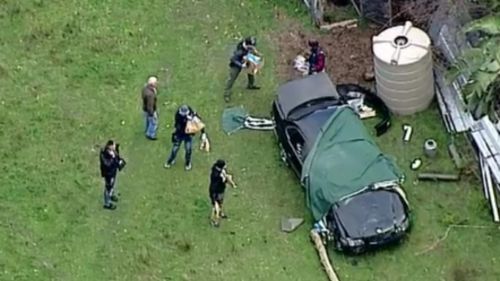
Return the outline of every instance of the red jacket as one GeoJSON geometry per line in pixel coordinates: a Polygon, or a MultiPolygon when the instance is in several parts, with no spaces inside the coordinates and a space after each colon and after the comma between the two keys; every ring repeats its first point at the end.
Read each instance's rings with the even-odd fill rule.
{"type": "Polygon", "coordinates": [[[326,57],[324,53],[321,49],[317,48],[319,49],[313,50],[312,49],[311,55],[310,55],[308,60],[309,64],[309,74],[310,74],[323,71],[325,67],[325,63],[326,57]]]}

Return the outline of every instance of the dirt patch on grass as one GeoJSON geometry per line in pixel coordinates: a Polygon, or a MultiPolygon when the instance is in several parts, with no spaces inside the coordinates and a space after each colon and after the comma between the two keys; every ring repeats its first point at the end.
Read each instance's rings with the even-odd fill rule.
{"type": "Polygon", "coordinates": [[[329,73],[335,83],[354,83],[368,85],[363,79],[363,74],[367,71],[371,71],[373,64],[371,45],[371,39],[378,31],[369,27],[360,27],[349,29],[332,30],[323,34],[315,33],[306,29],[298,23],[294,22],[282,15],[278,16],[284,27],[275,33],[272,37],[278,49],[277,64],[280,79],[287,81],[302,76],[293,69],[293,61],[296,56],[300,54],[304,54],[308,49],[308,40],[313,39],[317,39],[322,47],[327,56],[327,73],[329,73]]]}
{"type": "Polygon", "coordinates": [[[472,281],[477,280],[476,276],[478,276],[479,271],[475,268],[473,267],[469,264],[456,264],[452,270],[452,275],[453,281],[472,281]]]}

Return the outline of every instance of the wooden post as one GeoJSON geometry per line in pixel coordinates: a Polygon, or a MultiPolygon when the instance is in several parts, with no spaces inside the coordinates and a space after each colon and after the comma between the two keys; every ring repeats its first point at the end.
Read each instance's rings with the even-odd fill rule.
{"type": "Polygon", "coordinates": [[[348,20],[344,20],[342,21],[320,26],[320,29],[324,30],[328,30],[340,27],[348,28],[353,25],[357,26],[358,19],[350,19],[348,20]]]}
{"type": "Polygon", "coordinates": [[[320,257],[321,262],[330,281],[339,281],[339,279],[336,274],[331,264],[326,250],[322,240],[320,236],[315,230],[311,230],[310,235],[310,236],[314,243],[320,257]]]}
{"type": "Polygon", "coordinates": [[[493,186],[493,181],[491,177],[491,172],[489,166],[486,165],[486,185],[488,189],[490,204],[492,209],[493,217],[494,222],[500,222],[500,220],[497,203],[495,194],[495,190],[493,186]]]}
{"type": "Polygon", "coordinates": [[[323,5],[325,0],[303,0],[310,12],[313,23],[318,27],[320,27],[323,21],[323,5]]]}
{"type": "Polygon", "coordinates": [[[317,27],[319,27],[322,25],[323,21],[323,4],[324,0],[314,0],[315,4],[314,8],[315,10],[315,22],[317,27]]]}
{"type": "Polygon", "coordinates": [[[460,176],[456,174],[452,174],[434,173],[419,173],[417,176],[418,180],[422,180],[423,181],[427,180],[442,181],[458,181],[460,180],[460,176]]]}
{"type": "Polygon", "coordinates": [[[352,5],[358,14],[359,17],[362,17],[363,16],[362,13],[358,7],[354,0],[351,0],[352,5]]]}
{"type": "Polygon", "coordinates": [[[488,167],[483,157],[480,155],[479,159],[480,163],[481,176],[483,188],[483,192],[486,199],[489,200],[489,193],[487,185],[486,186],[487,178],[486,180],[487,174],[487,170],[486,170],[488,167]]]}
{"type": "Polygon", "coordinates": [[[388,7],[389,13],[389,25],[392,26],[392,1],[390,0],[388,1],[389,9],[388,7]]]}

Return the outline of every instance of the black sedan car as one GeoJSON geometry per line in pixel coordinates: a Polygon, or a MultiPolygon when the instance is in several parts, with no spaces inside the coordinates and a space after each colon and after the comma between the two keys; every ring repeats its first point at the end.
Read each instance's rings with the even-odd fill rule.
{"type": "MultiPolygon", "coordinates": [[[[360,253],[369,248],[381,246],[400,240],[410,228],[409,217],[409,206],[404,193],[396,182],[382,182],[371,184],[361,192],[331,203],[329,209],[321,219],[326,227],[330,239],[338,250],[355,253],[360,253]]],[[[281,159],[301,178],[305,160],[317,143],[318,134],[322,133],[323,127],[337,111],[347,107],[345,98],[337,92],[337,88],[326,74],[322,73],[286,83],[280,87],[272,106],[272,115],[276,124],[275,131],[279,146],[281,159]]],[[[330,171],[320,171],[325,175],[330,171]]]]}
{"type": "Polygon", "coordinates": [[[277,137],[279,141],[281,159],[287,164],[289,164],[299,178],[301,173],[302,162],[309,149],[308,145],[314,143],[315,140],[321,127],[330,117],[339,106],[345,104],[340,98],[333,84],[326,74],[322,73],[302,79],[292,81],[281,86],[279,92],[272,106],[272,116],[276,124],[275,131],[277,137]]]}

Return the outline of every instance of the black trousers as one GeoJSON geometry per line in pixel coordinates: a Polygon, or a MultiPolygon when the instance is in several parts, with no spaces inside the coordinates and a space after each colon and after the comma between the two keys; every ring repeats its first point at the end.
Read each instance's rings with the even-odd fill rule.
{"type": "Polygon", "coordinates": [[[104,205],[109,206],[107,205],[111,204],[111,198],[113,194],[116,177],[114,175],[113,177],[107,176],[108,177],[104,177],[105,184],[104,193],[104,205]]]}
{"type": "MultiPolygon", "coordinates": [[[[226,83],[224,94],[225,97],[230,97],[232,93],[232,88],[240,73],[242,69],[238,67],[234,66],[230,66],[229,73],[229,77],[226,83]]],[[[248,87],[253,87],[255,84],[255,76],[251,74],[247,74],[248,82],[247,88],[248,87]]]]}
{"type": "Polygon", "coordinates": [[[224,201],[224,193],[220,193],[210,192],[210,194],[209,195],[211,200],[212,206],[215,206],[215,203],[219,204],[219,206],[223,206],[222,205],[224,201]]]}

